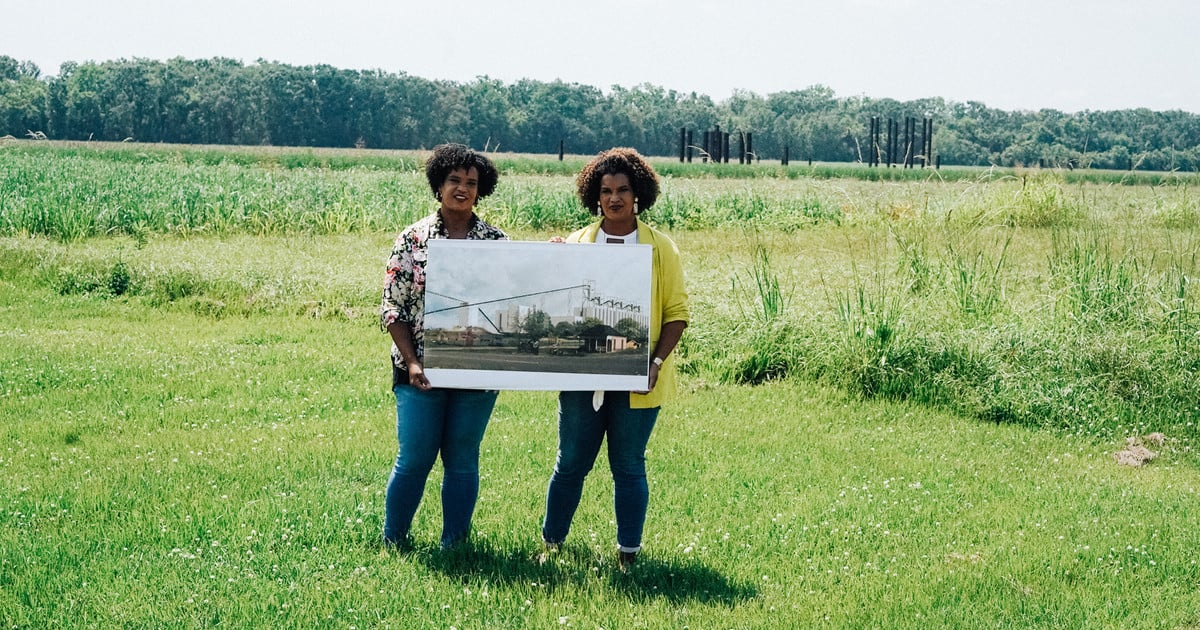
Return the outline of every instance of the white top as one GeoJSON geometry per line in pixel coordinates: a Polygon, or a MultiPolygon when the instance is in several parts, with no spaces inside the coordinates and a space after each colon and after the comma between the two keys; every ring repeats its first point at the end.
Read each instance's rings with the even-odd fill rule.
{"type": "Polygon", "coordinates": [[[602,228],[598,230],[595,243],[600,244],[638,244],[638,230],[636,229],[627,235],[619,236],[614,236],[607,234],[602,228]]]}
{"type": "MultiPolygon", "coordinates": [[[[637,236],[638,234],[637,228],[627,235],[619,236],[613,236],[608,234],[601,228],[599,228],[596,236],[595,243],[600,244],[638,244],[637,236]]],[[[592,405],[594,410],[598,412],[603,403],[604,397],[604,390],[596,390],[593,395],[592,405]]]]}

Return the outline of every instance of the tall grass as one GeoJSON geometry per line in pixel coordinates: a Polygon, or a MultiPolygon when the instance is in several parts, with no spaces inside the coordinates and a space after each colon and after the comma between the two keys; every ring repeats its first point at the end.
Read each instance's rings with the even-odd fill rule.
{"type": "Polygon", "coordinates": [[[9,234],[41,234],[67,241],[103,234],[196,233],[226,234],[237,232],[256,234],[327,233],[380,230],[428,211],[429,201],[421,197],[416,176],[387,172],[351,171],[338,175],[326,170],[269,171],[221,164],[215,166],[165,163],[127,164],[96,160],[92,158],[13,154],[0,159],[0,229],[9,234]]]}
{"type": "Polygon", "coordinates": [[[395,441],[385,336],[372,315],[390,235],[232,235],[209,238],[111,236],[67,244],[43,237],[0,237],[0,584],[0,620],[15,627],[650,627],[1023,627],[1187,628],[1200,621],[1196,463],[1182,423],[1161,426],[1168,403],[1195,414],[1194,390],[1183,389],[1189,368],[1162,369],[1188,356],[1168,342],[1170,325],[1195,321],[1195,297],[1179,276],[1195,277],[1194,246],[1179,247],[1156,289],[1176,300],[1137,336],[1103,320],[1104,333],[1068,328],[1031,295],[1050,299],[1046,234],[1031,246],[1017,236],[1005,255],[1006,299],[1021,320],[963,320],[949,293],[948,231],[930,229],[930,288],[914,294],[887,227],[858,224],[734,239],[728,231],[677,232],[694,307],[682,395],[664,406],[646,457],[653,490],[642,558],[630,574],[616,570],[610,477],[592,474],[563,553],[553,563],[536,563],[542,503],[556,448],[553,393],[503,392],[483,443],[481,493],[471,546],[447,554],[437,549],[439,468],[434,470],[415,522],[416,549],[399,555],[376,545],[395,441]],[[734,325],[766,334],[768,318],[791,332],[779,341],[792,378],[751,387],[719,383],[715,375],[754,341],[734,325]],[[1084,422],[1119,395],[1151,381],[1162,401],[1127,399],[1147,423],[1108,435],[1087,430],[1037,431],[1011,423],[1025,419],[1084,422]],[[1169,435],[1152,465],[1135,471],[1112,461],[1123,436],[1157,429],[1169,435]],[[57,293],[52,283],[72,265],[96,267],[105,282],[89,293],[57,293]],[[171,277],[190,287],[187,298],[161,303],[143,288],[171,277]],[[330,299],[365,312],[307,311],[305,305],[330,299]],[[990,423],[929,407],[928,399],[955,411],[991,410],[990,423]],[[227,311],[200,313],[188,299],[227,301],[227,311]],[[731,292],[733,276],[745,287],[740,306],[731,292]]]}
{"type": "Polygon", "coordinates": [[[1002,307],[1004,297],[1002,272],[1005,264],[1005,255],[1012,238],[1011,232],[996,254],[985,251],[977,251],[972,255],[957,251],[953,244],[946,245],[951,273],[949,284],[958,312],[963,319],[969,321],[974,318],[988,318],[1002,307]]]}
{"type": "MultiPolygon", "coordinates": [[[[314,149],[240,148],[73,143],[8,143],[0,146],[0,234],[40,234],[71,241],[102,234],[190,233],[331,234],[387,229],[428,212],[432,204],[421,180],[423,152],[314,149]]],[[[1195,225],[1200,214],[1195,197],[1187,192],[1197,181],[1189,175],[1108,178],[1098,174],[1087,179],[1073,173],[982,169],[934,170],[871,169],[855,165],[805,167],[681,163],[655,158],[656,167],[669,182],[655,212],[661,224],[673,229],[760,226],[787,231],[805,229],[823,223],[862,219],[864,210],[880,209],[883,201],[860,197],[859,190],[876,190],[882,185],[923,192],[923,198],[893,200],[883,215],[901,208],[933,208],[1012,226],[1041,227],[1073,225],[1083,219],[1084,198],[1068,190],[1068,186],[1171,186],[1178,194],[1157,196],[1152,215],[1169,226],[1195,225]],[[964,189],[982,188],[988,192],[973,205],[969,196],[957,198],[964,189]]],[[[505,176],[496,195],[482,207],[494,207],[509,224],[534,229],[566,229],[577,224],[582,212],[571,199],[571,179],[587,158],[576,156],[560,161],[542,157],[497,154],[495,159],[505,176]]]]}
{"type": "Polygon", "coordinates": [[[752,240],[748,278],[736,275],[732,279],[732,294],[738,306],[741,318],[737,325],[723,333],[730,338],[744,340],[739,353],[728,362],[721,375],[722,381],[740,384],[755,384],[786,377],[791,370],[794,360],[795,344],[790,341],[795,331],[787,321],[789,296],[772,264],[769,248],[763,241],[756,237],[752,240]]]}
{"type": "MultiPolygon", "coordinates": [[[[1200,298],[1197,297],[1197,276],[1190,276],[1179,267],[1173,267],[1164,274],[1161,304],[1165,329],[1174,343],[1178,352],[1200,343],[1200,298]]],[[[1194,255],[1189,268],[1197,268],[1194,255]]]]}
{"type": "MultiPolygon", "coordinates": [[[[689,281],[719,287],[720,299],[695,304],[696,319],[681,345],[681,365],[691,376],[723,383],[756,383],[788,377],[808,378],[863,395],[919,401],[983,419],[1049,427],[1099,436],[1131,435],[1153,424],[1191,441],[1199,422],[1192,392],[1197,391],[1197,225],[1181,220],[1196,208],[1186,182],[1167,188],[1078,184],[1047,172],[957,181],[878,182],[771,177],[743,167],[754,179],[683,177],[664,169],[663,196],[645,218],[670,229],[686,249],[689,281]]],[[[188,160],[151,150],[143,160],[77,151],[6,151],[0,152],[0,231],[15,236],[0,254],[14,266],[29,266],[29,246],[45,254],[34,275],[62,295],[139,300],[219,318],[275,313],[352,319],[369,315],[377,302],[377,267],[395,230],[433,210],[427,188],[411,157],[396,156],[396,168],[288,167],[270,151],[221,161],[215,149],[188,160]],[[345,271],[311,259],[310,242],[337,243],[347,251],[365,247],[373,254],[351,280],[313,295],[307,288],[345,271]],[[271,276],[256,244],[259,237],[294,239],[290,274],[271,276]],[[179,257],[176,250],[196,235],[213,235],[229,248],[219,256],[179,257]],[[73,244],[53,247],[35,235],[73,244]]],[[[571,179],[557,165],[517,156],[480,213],[519,237],[540,239],[578,227],[592,217],[573,200],[571,179]]]]}
{"type": "Polygon", "coordinates": [[[1144,264],[1136,253],[1131,252],[1118,258],[1110,241],[1101,235],[1094,235],[1088,242],[1054,233],[1049,269],[1051,275],[1062,282],[1065,298],[1062,302],[1068,317],[1084,324],[1099,321],[1125,321],[1140,314],[1138,305],[1143,299],[1146,287],[1141,283],[1145,276],[1144,264]],[[1069,238],[1069,243],[1063,243],[1064,238],[1069,238]]]}
{"type": "MultiPolygon", "coordinates": [[[[701,313],[716,329],[732,331],[722,344],[707,336],[684,343],[693,374],[714,373],[721,382],[756,382],[789,376],[813,379],[865,396],[922,402],[991,422],[1015,423],[1113,439],[1162,430],[1191,449],[1199,436],[1200,409],[1192,392],[1200,390],[1200,343],[1195,308],[1194,279],[1200,275],[1195,231],[1153,226],[1154,219],[1125,222],[1120,213],[1093,208],[1080,220],[1077,201],[1063,200],[1058,192],[1038,196],[1051,212],[1034,211],[1033,216],[1051,216],[1065,205],[1073,207],[1067,218],[1043,229],[1002,220],[1007,214],[886,215],[875,222],[859,217],[850,225],[831,226],[788,237],[795,260],[772,255],[766,265],[754,246],[744,250],[732,278],[791,278],[792,301],[802,305],[764,327],[758,314],[768,291],[733,291],[740,308],[704,307],[701,313]]],[[[693,245],[693,251],[727,248],[728,237],[713,236],[693,245]]],[[[975,208],[977,193],[967,193],[959,208],[975,208]]],[[[986,189],[977,195],[990,198],[997,193],[986,189]]]]}
{"type": "Polygon", "coordinates": [[[743,281],[740,285],[735,277],[734,290],[740,296],[739,304],[743,305],[748,301],[758,306],[751,311],[743,310],[743,314],[749,319],[758,319],[761,323],[769,324],[784,316],[787,309],[787,297],[781,286],[781,282],[771,263],[769,251],[763,243],[757,242],[752,247],[749,282],[743,281]]]}

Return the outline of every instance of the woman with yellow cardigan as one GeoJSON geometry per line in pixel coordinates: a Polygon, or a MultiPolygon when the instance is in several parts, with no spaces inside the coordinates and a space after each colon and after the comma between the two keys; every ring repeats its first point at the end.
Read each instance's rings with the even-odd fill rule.
{"type": "Polygon", "coordinates": [[[618,565],[623,571],[633,564],[640,549],[649,496],[645,465],[645,450],[663,401],[675,393],[674,363],[670,357],[688,323],[687,297],[678,250],[674,242],[665,234],[639,220],[637,215],[653,206],[659,192],[658,176],[648,162],[632,148],[616,148],[600,153],[580,171],[576,181],[578,198],[599,220],[571,234],[565,241],[608,245],[647,244],[653,246],[649,333],[650,355],[648,392],[560,392],[558,416],[559,443],[554,471],[549,482],[542,534],[545,546],[542,561],[558,550],[566,537],[581,498],[584,481],[593,466],[602,443],[607,438],[608,458],[614,482],[614,506],[617,525],[618,565]]]}

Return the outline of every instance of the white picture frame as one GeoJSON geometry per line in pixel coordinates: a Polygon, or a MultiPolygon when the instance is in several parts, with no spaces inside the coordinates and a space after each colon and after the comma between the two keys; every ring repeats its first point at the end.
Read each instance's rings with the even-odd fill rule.
{"type": "Polygon", "coordinates": [[[436,239],[428,242],[424,323],[424,368],[431,384],[437,387],[480,389],[568,391],[646,391],[648,384],[652,247],[648,245],[608,245],[514,241],[436,239]]]}

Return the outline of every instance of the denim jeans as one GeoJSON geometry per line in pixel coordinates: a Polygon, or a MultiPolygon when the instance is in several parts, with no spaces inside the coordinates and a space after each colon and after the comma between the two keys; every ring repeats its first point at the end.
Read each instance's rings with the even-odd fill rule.
{"type": "Polygon", "coordinates": [[[608,458],[614,484],[614,504],[617,526],[617,543],[623,551],[639,551],[647,510],[649,492],[645,468],[645,450],[660,408],[630,409],[628,392],[606,392],[604,402],[599,411],[594,410],[592,404],[593,392],[560,392],[558,423],[559,444],[555,467],[548,487],[542,535],[545,542],[560,543],[567,537],[572,520],[580,501],[585,478],[593,467],[603,440],[607,436],[608,458]]]}
{"type": "Polygon", "coordinates": [[[441,543],[445,548],[467,537],[478,494],[479,480],[478,466],[480,445],[498,394],[494,391],[448,389],[420,390],[410,385],[400,384],[393,387],[396,399],[398,452],[387,486],[385,519],[382,535],[386,542],[398,543],[407,538],[412,521],[421,499],[429,472],[440,452],[444,473],[441,492],[443,516],[441,543]]]}

